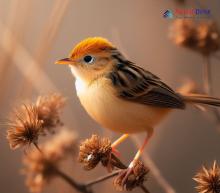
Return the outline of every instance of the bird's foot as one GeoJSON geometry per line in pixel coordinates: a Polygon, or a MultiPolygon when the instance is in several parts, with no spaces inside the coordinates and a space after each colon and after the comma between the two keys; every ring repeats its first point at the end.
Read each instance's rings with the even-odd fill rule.
{"type": "Polygon", "coordinates": [[[133,172],[133,167],[128,167],[127,169],[123,170],[119,176],[122,180],[121,183],[122,187],[125,187],[129,177],[130,176],[132,175],[134,171],[133,172]]]}
{"type": "Polygon", "coordinates": [[[131,190],[136,187],[139,186],[143,185],[143,183],[146,179],[146,176],[149,170],[146,168],[142,162],[136,160],[131,162],[128,168],[121,171],[114,181],[114,184],[118,190],[131,190]]]}

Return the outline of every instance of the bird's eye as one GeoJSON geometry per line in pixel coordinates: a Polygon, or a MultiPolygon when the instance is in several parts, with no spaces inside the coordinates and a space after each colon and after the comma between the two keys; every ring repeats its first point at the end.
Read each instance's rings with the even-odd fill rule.
{"type": "Polygon", "coordinates": [[[89,55],[86,55],[83,59],[85,63],[87,63],[92,64],[90,63],[94,62],[94,60],[95,58],[89,55]]]}

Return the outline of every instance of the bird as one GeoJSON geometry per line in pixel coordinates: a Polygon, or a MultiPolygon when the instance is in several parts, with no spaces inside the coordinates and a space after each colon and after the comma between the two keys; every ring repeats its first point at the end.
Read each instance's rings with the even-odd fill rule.
{"type": "Polygon", "coordinates": [[[58,64],[68,65],[75,79],[75,86],[77,95],[82,105],[90,116],[103,127],[122,134],[123,135],[112,144],[112,148],[115,148],[132,134],[142,132],[148,133],[143,143],[128,166],[126,179],[131,172],[135,163],[140,157],[145,147],[154,133],[154,128],[171,112],[176,109],[184,110],[187,104],[200,104],[216,106],[220,106],[220,99],[205,95],[192,93],[184,94],[176,92],[158,77],[149,71],[146,70],[129,60],[121,53],[119,49],[108,40],[101,37],[90,37],[81,41],[73,48],[68,57],[54,62],[58,64]]]}

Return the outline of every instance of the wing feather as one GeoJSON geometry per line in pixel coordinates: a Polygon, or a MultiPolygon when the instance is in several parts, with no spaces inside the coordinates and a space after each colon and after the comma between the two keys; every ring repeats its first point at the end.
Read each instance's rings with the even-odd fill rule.
{"type": "Polygon", "coordinates": [[[151,73],[137,66],[130,62],[125,64],[118,64],[117,66],[108,76],[112,81],[117,91],[119,97],[130,101],[147,105],[151,105],[159,107],[170,108],[179,108],[181,109],[185,107],[184,101],[180,95],[174,92],[171,88],[161,81],[158,77],[151,73]]]}

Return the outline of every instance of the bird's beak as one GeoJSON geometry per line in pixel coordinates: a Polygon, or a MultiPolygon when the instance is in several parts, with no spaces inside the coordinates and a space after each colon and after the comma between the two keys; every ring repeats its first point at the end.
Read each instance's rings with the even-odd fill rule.
{"type": "Polygon", "coordinates": [[[60,64],[65,65],[74,64],[74,61],[70,58],[63,58],[65,59],[58,60],[54,63],[56,64],[60,64]]]}

